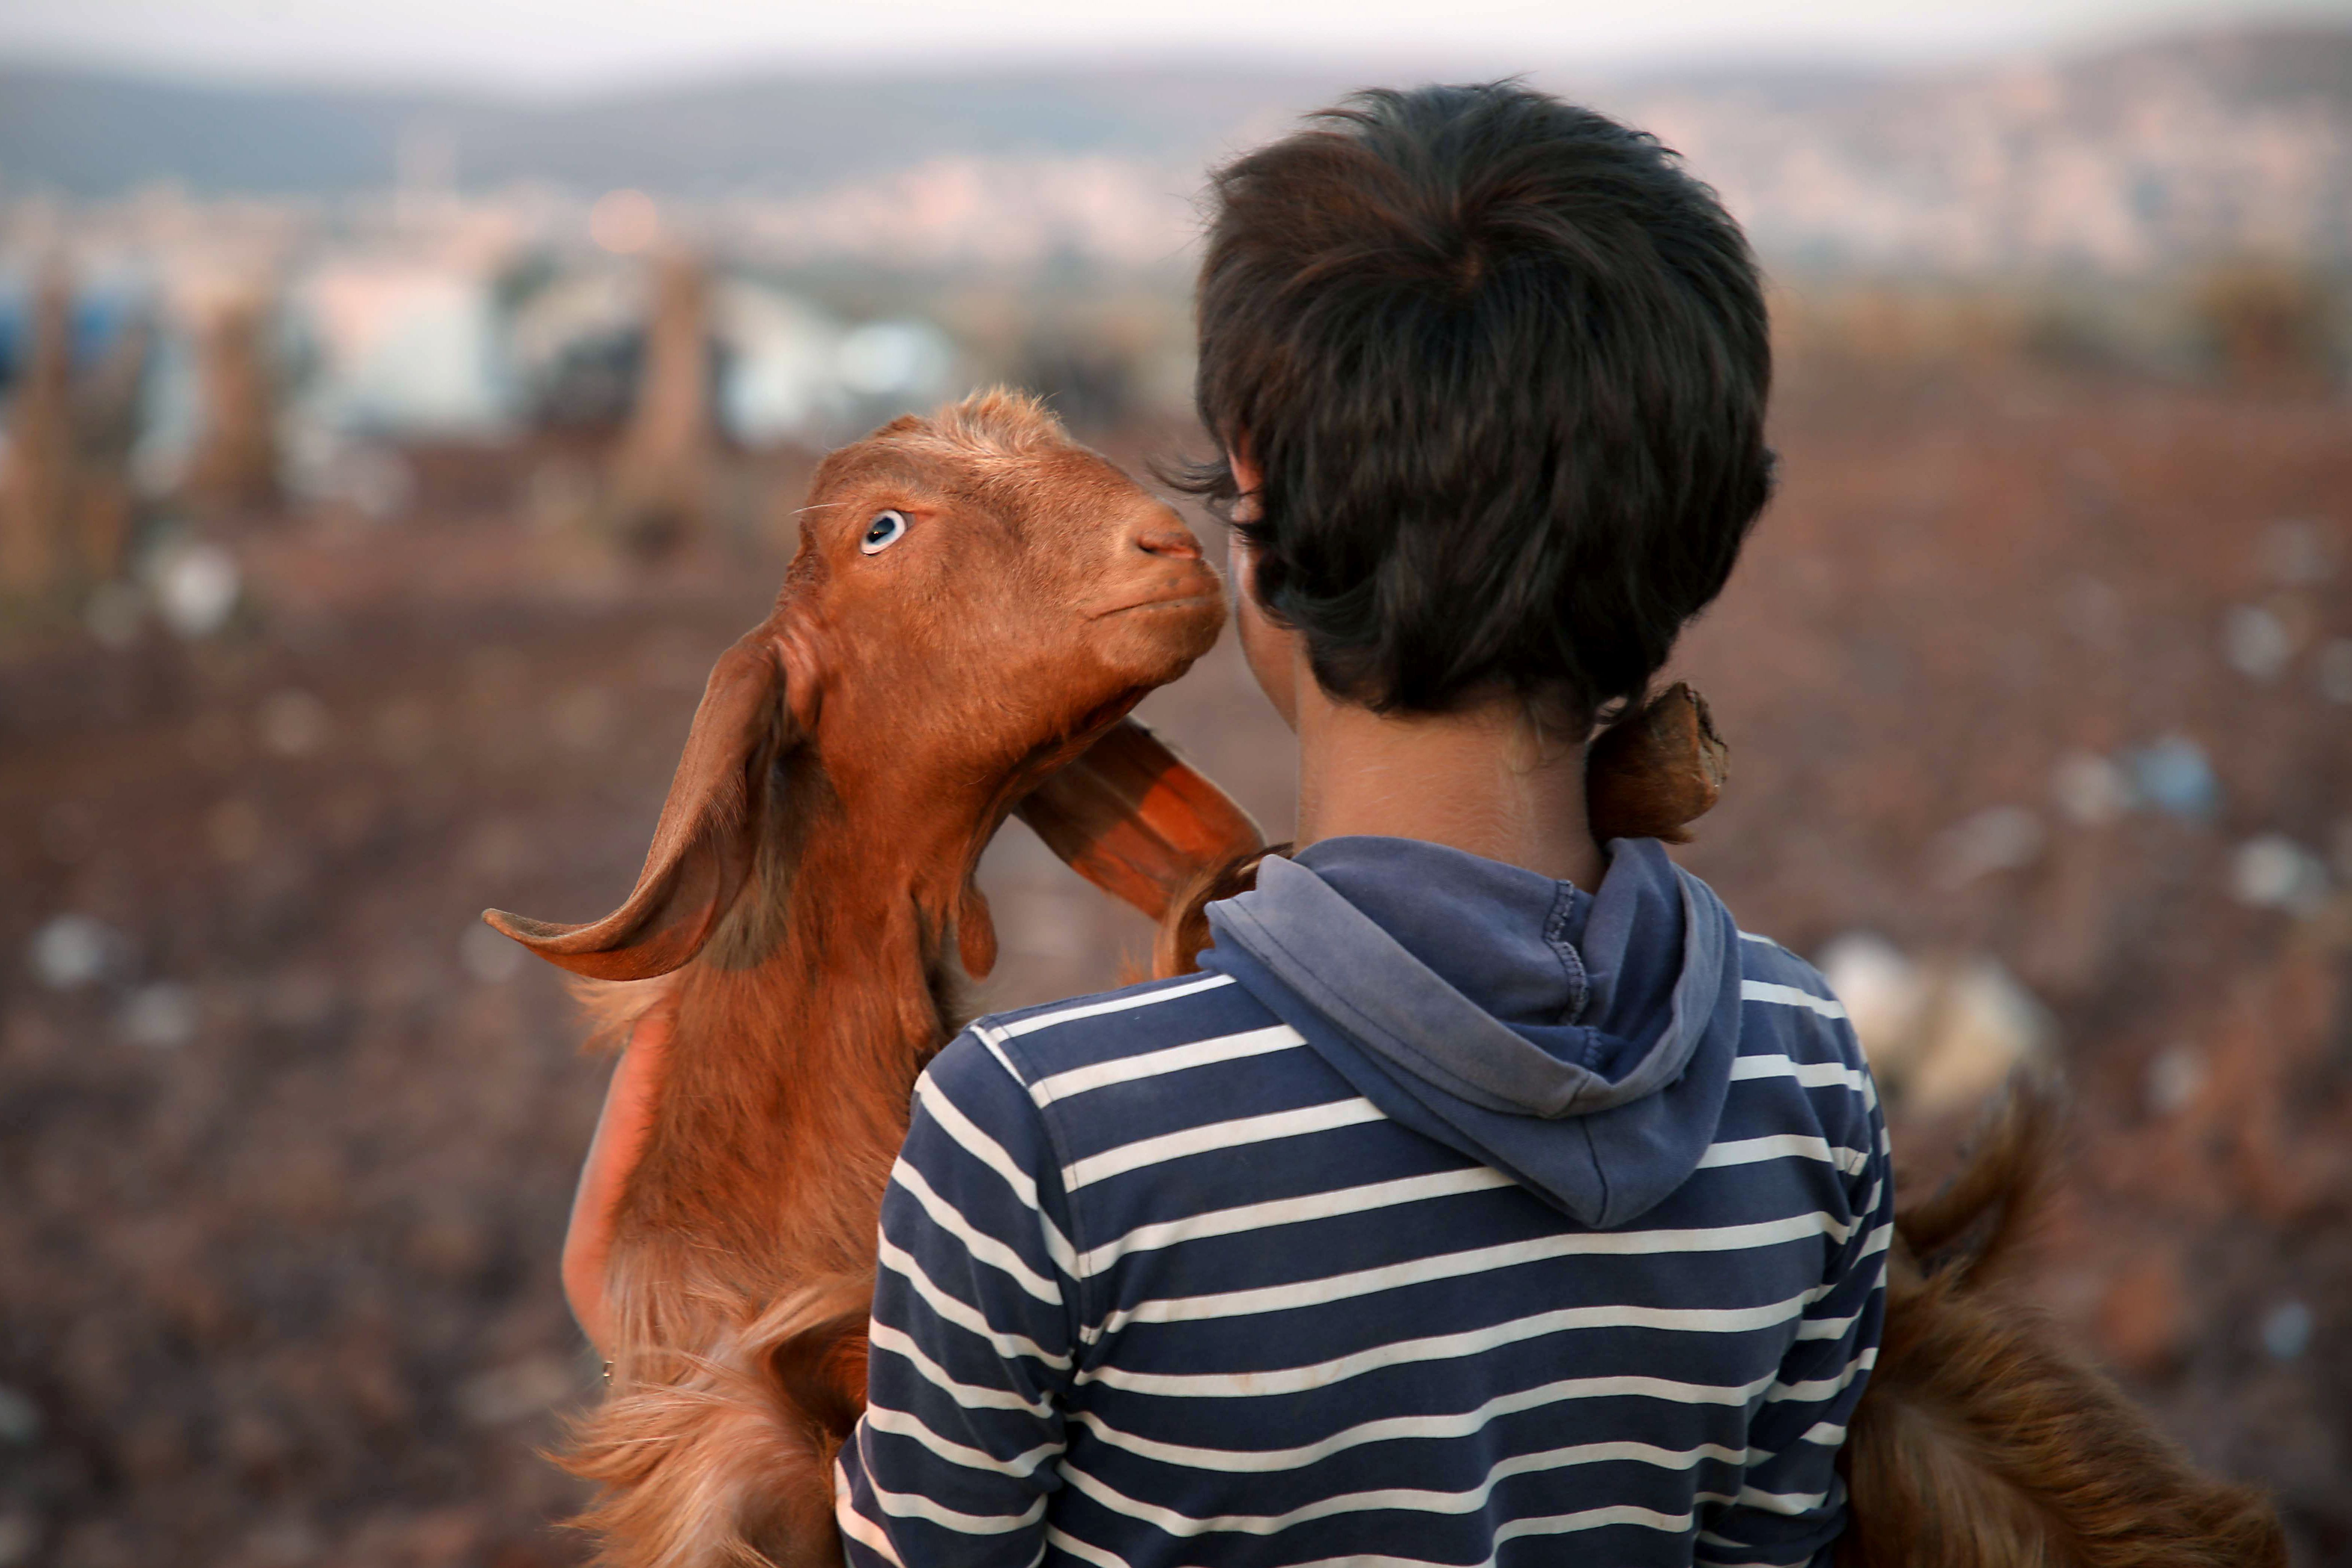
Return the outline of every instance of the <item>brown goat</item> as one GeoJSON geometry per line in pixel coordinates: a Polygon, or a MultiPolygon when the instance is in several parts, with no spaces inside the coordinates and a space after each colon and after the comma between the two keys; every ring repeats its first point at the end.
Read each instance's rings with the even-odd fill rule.
{"type": "Polygon", "coordinates": [[[1179,675],[1214,641],[1224,616],[1219,581],[1180,520],[1024,397],[997,392],[885,429],[827,458],[814,479],[801,543],[771,615],[720,658],[710,677],[635,889],[612,916],[572,928],[489,911],[488,921],[554,963],[597,981],[654,981],[623,1005],[645,1016],[614,1084],[580,1200],[611,1215],[609,1250],[566,1265],[594,1268],[612,1392],[581,1425],[563,1463],[603,1489],[584,1523],[612,1563],[812,1563],[836,1556],[828,1472],[835,1436],[863,1405],[863,1314],[872,1293],[877,1212],[920,1068],[958,1026],[950,952],[976,977],[992,966],[994,932],[971,876],[983,847],[1017,803],[1088,874],[1156,914],[1192,868],[1256,838],[1245,816],[1123,716],[1147,690],[1179,675]],[[1026,801],[1091,744],[1099,755],[1026,801]]]}
{"type": "Polygon", "coordinates": [[[1889,1256],[1885,1324],[1879,1356],[1840,1456],[1852,1497],[1849,1527],[1839,1546],[1839,1568],[2280,1568],[2287,1561],[2284,1534],[2269,1503],[2255,1489],[2201,1478],[2110,1380],[2061,1349],[2035,1310],[2003,1289],[2054,1181],[2055,1102],[2048,1089],[2021,1079],[1959,1174],[1937,1195],[1900,1211],[1889,1256]]]}

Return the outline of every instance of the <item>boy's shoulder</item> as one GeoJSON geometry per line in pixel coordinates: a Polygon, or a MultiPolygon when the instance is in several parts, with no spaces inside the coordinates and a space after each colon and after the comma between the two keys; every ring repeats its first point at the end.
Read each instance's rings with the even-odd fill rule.
{"type": "Polygon", "coordinates": [[[1743,1026],[1735,1078],[1783,1078],[1817,1096],[1849,1100],[1863,1115],[1875,1115],[1877,1098],[1867,1056],[1843,1005],[1815,965],[1769,938],[1742,930],[1738,938],[1743,1026]]]}
{"type": "Polygon", "coordinates": [[[1265,1029],[1288,1029],[1246,989],[1221,973],[1203,972],[982,1016],[968,1026],[963,1038],[976,1044],[1028,1089],[1041,1106],[1098,1079],[1114,1079],[1157,1065],[1166,1052],[1193,1054],[1265,1029]]]}

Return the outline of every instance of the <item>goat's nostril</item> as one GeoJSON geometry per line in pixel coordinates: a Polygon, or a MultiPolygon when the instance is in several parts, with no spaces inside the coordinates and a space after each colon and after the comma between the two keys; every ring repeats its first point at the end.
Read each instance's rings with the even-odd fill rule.
{"type": "Polygon", "coordinates": [[[1201,552],[1198,542],[1189,531],[1180,527],[1159,528],[1148,531],[1137,536],[1135,542],[1137,548],[1149,554],[1183,559],[1200,559],[1201,552]]]}

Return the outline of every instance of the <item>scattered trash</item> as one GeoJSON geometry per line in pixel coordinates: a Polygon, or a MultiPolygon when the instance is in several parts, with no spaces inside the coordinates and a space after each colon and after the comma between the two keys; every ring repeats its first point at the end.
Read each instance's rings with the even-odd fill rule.
{"type": "Polygon", "coordinates": [[[2224,655],[2232,667],[2250,679],[2266,682],[2278,677],[2294,653],[2294,641],[2285,624],[2273,612],[2263,607],[2241,605],[2233,607],[2226,614],[2221,639],[2224,655]]]}
{"type": "Polygon", "coordinates": [[[2310,913],[2325,902],[2330,888],[2326,866],[2318,857],[2284,835],[2264,834],[2242,843],[2232,859],[2231,872],[2231,891],[2239,901],[2252,907],[2283,909],[2296,913],[2310,913]]]}
{"type": "Polygon", "coordinates": [[[459,956],[467,971],[478,980],[487,984],[500,984],[512,978],[520,969],[524,954],[520,945],[487,925],[477,922],[467,930],[459,941],[459,956]]]}
{"type": "Polygon", "coordinates": [[[1818,967],[1845,1006],[1883,1092],[1905,1109],[1932,1118],[1967,1110],[2000,1085],[2017,1067],[2049,1055],[2055,1036],[2053,1022],[2042,1005],[1989,953],[1926,962],[1915,962],[1876,933],[1858,932],[1838,938],[1822,952],[1818,967]]]}
{"type": "Polygon", "coordinates": [[[40,1408],[30,1397],[13,1388],[0,1384],[0,1443],[20,1447],[30,1447],[38,1441],[44,1428],[44,1423],[40,1408]]]}
{"type": "Polygon", "coordinates": [[[196,543],[180,547],[163,559],[155,573],[155,595],[158,607],[167,624],[183,637],[205,637],[222,629],[232,614],[242,592],[241,574],[233,555],[217,545],[196,543]]]}
{"type": "Polygon", "coordinates": [[[2091,752],[2073,752],[2061,758],[2054,770],[2052,783],[2053,798],[2062,815],[2079,826],[2099,826],[2114,821],[2134,804],[2134,791],[2123,771],[2108,759],[2091,752]]]}
{"type": "Polygon", "coordinates": [[[1965,819],[1939,836],[1937,849],[1940,880],[1946,887],[1957,888],[1985,875],[2017,868],[2032,863],[2041,853],[2046,835],[2040,818],[2030,810],[2013,805],[1990,807],[1965,819]]]}
{"type": "Polygon", "coordinates": [[[2204,1053],[2192,1044],[2179,1041],[2163,1049],[2149,1064],[2145,1095],[2149,1110],[2159,1115],[2176,1114],[2193,1101],[2207,1083],[2210,1072],[2204,1053]]]}
{"type": "Polygon", "coordinates": [[[2280,1304],[2265,1316],[2260,1329],[2264,1350],[2275,1360],[2284,1362],[2298,1360],[2308,1348],[2313,1334],[2314,1318],[2310,1307],[2299,1300],[2289,1300],[2280,1304]]]}
{"type": "Polygon", "coordinates": [[[170,982],[158,982],[138,988],[126,1001],[117,1020],[120,1032],[127,1041],[152,1049],[163,1050],[181,1047],[195,1037],[199,1018],[196,998],[189,987],[170,982]]]}
{"type": "Polygon", "coordinates": [[[456,1392],[459,1413],[471,1424],[487,1426],[502,1425],[539,1414],[578,1392],[579,1381],[563,1359],[539,1354],[467,1380],[456,1392]]]}
{"type": "Polygon", "coordinates": [[[108,925],[90,917],[68,914],[52,918],[35,933],[28,956],[36,976],[50,989],[64,991],[88,986],[121,970],[128,960],[129,942],[108,925]]]}
{"type": "Polygon", "coordinates": [[[296,758],[310,755],[321,748],[332,733],[333,722],[330,711],[317,697],[299,689],[289,689],[272,695],[262,705],[258,714],[258,731],[264,748],[282,757],[296,758]]]}
{"type": "Polygon", "coordinates": [[[2352,638],[2338,637],[2332,639],[2321,647],[2315,661],[2318,687],[2322,697],[2334,703],[2352,705],[2352,638]]]}
{"type": "Polygon", "coordinates": [[[2200,820],[2211,817],[2221,804],[2221,787],[2202,748],[2186,737],[2171,734],[2127,755],[2125,764],[2137,796],[2175,816],[2200,820]]]}

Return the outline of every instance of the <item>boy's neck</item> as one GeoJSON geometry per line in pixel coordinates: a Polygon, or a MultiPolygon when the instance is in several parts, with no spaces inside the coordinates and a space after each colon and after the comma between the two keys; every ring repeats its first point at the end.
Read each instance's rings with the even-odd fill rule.
{"type": "Polygon", "coordinates": [[[1299,847],[1346,835],[1382,835],[1433,842],[1596,889],[1606,862],[1588,826],[1582,741],[1540,733],[1516,701],[1499,700],[1447,715],[1385,715],[1329,698],[1310,677],[1300,682],[1295,707],[1300,761],[1297,842],[1299,847]]]}

